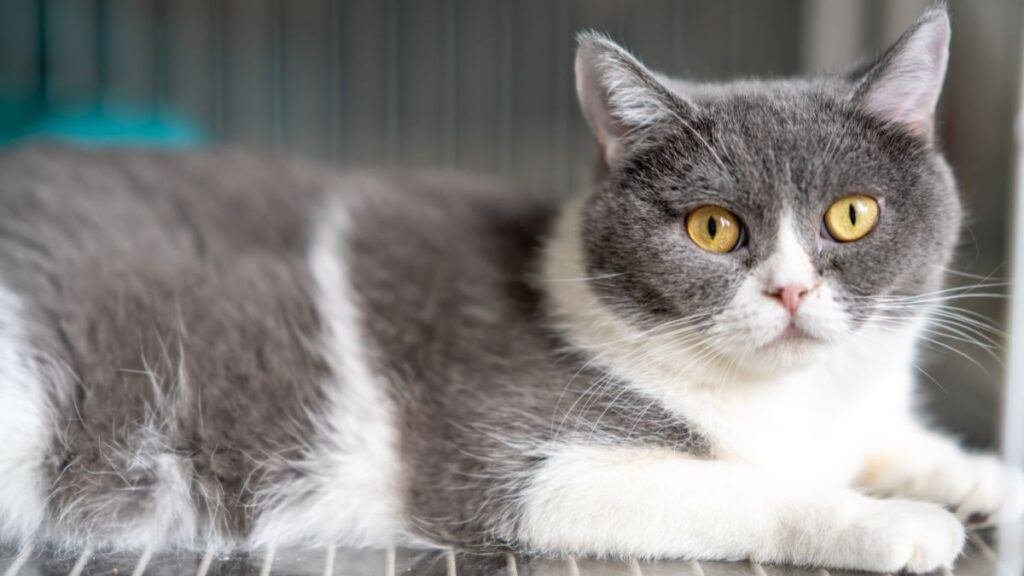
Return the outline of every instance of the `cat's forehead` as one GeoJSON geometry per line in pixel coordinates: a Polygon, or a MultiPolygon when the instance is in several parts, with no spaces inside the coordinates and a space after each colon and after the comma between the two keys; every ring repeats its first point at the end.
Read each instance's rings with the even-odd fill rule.
{"type": "MultiPolygon", "coordinates": [[[[704,86],[690,92],[690,100],[696,106],[699,116],[708,120],[719,138],[731,138],[760,143],[778,143],[787,147],[789,151],[800,151],[804,148],[816,146],[821,138],[833,138],[842,135],[835,132],[849,122],[851,111],[845,94],[836,82],[822,81],[748,81],[704,86]]],[[[766,150],[784,154],[787,149],[766,150]]]]}
{"type": "MultiPolygon", "coordinates": [[[[836,186],[878,183],[883,186],[889,162],[884,140],[876,131],[868,130],[848,101],[850,85],[834,79],[815,80],[744,81],[721,84],[698,84],[673,82],[668,86],[694,105],[708,146],[682,145],[689,155],[680,162],[687,173],[718,193],[763,205],[769,197],[778,201],[787,196],[800,203],[820,194],[829,195],[836,186]]],[[[692,141],[693,133],[685,126],[676,133],[680,142],[692,141]]]]}

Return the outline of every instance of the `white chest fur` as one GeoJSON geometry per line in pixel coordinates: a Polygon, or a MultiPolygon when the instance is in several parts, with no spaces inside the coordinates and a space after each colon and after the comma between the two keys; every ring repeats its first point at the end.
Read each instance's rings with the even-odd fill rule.
{"type": "Polygon", "coordinates": [[[875,335],[875,343],[868,347],[837,351],[821,362],[804,369],[768,379],[708,386],[681,383],[657,385],[657,395],[692,422],[711,440],[718,457],[745,462],[782,475],[795,475],[831,483],[848,483],[857,472],[866,454],[895,419],[903,418],[911,397],[911,347],[900,340],[910,340],[906,335],[875,335]]]}
{"type": "Polygon", "coordinates": [[[725,383],[712,378],[706,382],[686,381],[673,374],[658,378],[654,371],[647,371],[647,379],[634,385],[681,414],[710,440],[717,458],[747,463],[775,474],[837,484],[849,484],[862,464],[867,452],[885,436],[887,430],[906,419],[912,399],[913,344],[915,329],[899,332],[867,331],[852,344],[836,350],[809,367],[768,378],[734,377],[725,383]]]}

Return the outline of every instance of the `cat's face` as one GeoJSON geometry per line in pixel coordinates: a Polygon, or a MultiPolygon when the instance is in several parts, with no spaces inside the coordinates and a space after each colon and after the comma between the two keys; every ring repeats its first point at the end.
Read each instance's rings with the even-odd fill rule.
{"type": "Polygon", "coordinates": [[[678,344],[707,350],[706,354],[754,370],[782,369],[801,364],[848,340],[866,325],[891,326],[900,321],[891,308],[877,305],[892,296],[919,295],[936,289],[959,233],[960,207],[950,170],[932,144],[932,117],[944,68],[949,25],[944,13],[934,13],[917,24],[880,62],[859,78],[701,86],[675,83],[653,76],[615,46],[597,37],[583,38],[578,70],[581,101],[605,153],[605,177],[584,208],[582,229],[585,264],[595,291],[621,318],[642,329],[679,334],[678,344]]]}

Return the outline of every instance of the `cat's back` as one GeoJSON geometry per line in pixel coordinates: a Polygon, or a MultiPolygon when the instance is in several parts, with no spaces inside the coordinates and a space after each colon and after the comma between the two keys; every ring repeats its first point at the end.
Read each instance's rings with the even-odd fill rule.
{"type": "Polygon", "coordinates": [[[398,243],[407,247],[419,240],[446,242],[455,233],[492,230],[491,239],[517,239],[501,235],[533,225],[557,207],[557,200],[535,191],[516,190],[470,175],[436,172],[337,171],[307,162],[231,149],[205,149],[196,151],[112,150],[37,143],[0,152],[0,227],[38,230],[36,241],[51,240],[49,247],[66,238],[82,256],[99,247],[104,255],[146,252],[150,261],[178,252],[206,259],[236,258],[259,253],[306,253],[318,221],[330,218],[330,208],[337,207],[361,220],[363,233],[372,228],[400,235],[398,243]]]}
{"type": "Polygon", "coordinates": [[[6,510],[0,538],[33,532],[40,524],[52,539],[142,546],[153,538],[188,546],[204,540],[274,539],[315,525],[331,541],[368,542],[392,534],[398,513],[395,494],[386,491],[398,473],[387,394],[372,365],[365,336],[368,294],[397,304],[393,320],[405,327],[433,324],[445,310],[424,308],[430,294],[457,297],[477,280],[518,273],[523,261],[540,203],[476,179],[446,175],[389,175],[339,172],[297,162],[227,150],[183,153],[85,150],[60,146],[34,146],[0,153],[0,405],[0,433],[15,439],[0,448],[0,471],[9,483],[0,489],[0,503],[6,510]],[[357,500],[324,501],[338,495],[360,494],[357,500]],[[418,300],[419,310],[403,307],[418,300]]]}
{"type": "MultiPolygon", "coordinates": [[[[307,222],[328,178],[326,172],[304,164],[230,150],[187,152],[104,150],[55,145],[33,145],[0,154],[0,221],[8,230],[21,224],[38,231],[36,235],[52,251],[61,240],[69,240],[68,249],[81,257],[126,256],[133,252],[146,252],[151,260],[187,253],[214,259],[238,253],[301,251],[307,222]]],[[[62,251],[50,256],[71,258],[62,251]]]]}

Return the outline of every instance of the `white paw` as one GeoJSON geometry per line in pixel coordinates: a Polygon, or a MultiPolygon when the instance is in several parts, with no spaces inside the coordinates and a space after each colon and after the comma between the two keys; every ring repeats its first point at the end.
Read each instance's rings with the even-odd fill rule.
{"type": "Polygon", "coordinates": [[[962,524],[954,515],[937,505],[921,502],[901,500],[881,500],[867,510],[840,534],[832,558],[838,568],[894,573],[899,572],[926,573],[943,567],[950,568],[962,550],[965,534],[962,524]]]}
{"type": "Polygon", "coordinates": [[[989,525],[1016,521],[1024,515],[1024,473],[1017,469],[1008,467],[1001,463],[999,459],[987,454],[969,457],[967,473],[972,477],[969,489],[959,502],[951,503],[960,519],[969,525],[989,525]]]}

